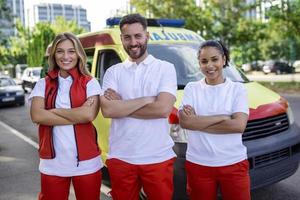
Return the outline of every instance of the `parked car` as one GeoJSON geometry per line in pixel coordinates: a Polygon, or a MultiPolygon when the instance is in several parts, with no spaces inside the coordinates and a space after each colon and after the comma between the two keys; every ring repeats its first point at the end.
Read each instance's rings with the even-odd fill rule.
{"type": "Polygon", "coordinates": [[[21,86],[16,84],[14,80],[12,78],[5,76],[0,76],[0,106],[2,107],[8,105],[24,105],[25,101],[25,97],[24,92],[21,86]]]}
{"type": "Polygon", "coordinates": [[[21,85],[22,83],[22,77],[24,70],[29,66],[26,64],[17,64],[15,67],[15,72],[14,76],[15,74],[15,79],[14,79],[17,84],[21,85]]]}
{"type": "Polygon", "coordinates": [[[293,64],[294,69],[295,67],[295,72],[299,73],[300,71],[300,60],[296,60],[293,64]]]}
{"type": "Polygon", "coordinates": [[[242,64],[241,68],[244,72],[248,72],[252,71],[251,66],[251,64],[249,63],[244,63],[246,64],[242,64]]]}
{"type": "Polygon", "coordinates": [[[267,61],[266,61],[263,67],[263,72],[266,74],[273,72],[276,74],[290,73],[294,73],[295,71],[294,67],[289,65],[288,62],[284,61],[271,60],[267,61]]]}
{"type": "Polygon", "coordinates": [[[258,61],[252,61],[251,64],[251,70],[256,71],[261,71],[264,65],[264,61],[260,60],[256,60],[258,61]]]}
{"type": "Polygon", "coordinates": [[[262,70],[264,74],[268,74],[271,73],[271,67],[268,65],[264,65],[262,69],[262,70]]]}
{"type": "Polygon", "coordinates": [[[42,67],[29,67],[24,70],[22,77],[22,87],[25,92],[30,91],[33,89],[36,83],[40,78],[42,69],[42,67]]]}
{"type": "Polygon", "coordinates": [[[253,61],[249,63],[246,63],[241,66],[241,68],[244,72],[255,71],[261,71],[263,67],[264,63],[263,61],[259,60],[255,61],[253,61]]]}

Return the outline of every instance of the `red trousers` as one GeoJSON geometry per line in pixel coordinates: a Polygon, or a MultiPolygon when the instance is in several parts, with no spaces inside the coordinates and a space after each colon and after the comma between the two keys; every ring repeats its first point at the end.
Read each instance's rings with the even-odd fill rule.
{"type": "Polygon", "coordinates": [[[41,191],[39,195],[39,200],[68,200],[71,180],[73,185],[76,197],[77,200],[100,200],[100,190],[102,174],[100,170],[94,173],[85,175],[70,177],[49,176],[49,175],[41,174],[41,191]]]}
{"type": "Polygon", "coordinates": [[[110,176],[112,190],[111,194],[114,200],[139,200],[139,193],[142,187],[146,195],[148,200],[171,200],[173,195],[173,166],[175,159],[171,159],[160,163],[140,165],[130,164],[120,160],[116,159],[110,159],[106,161],[106,162],[110,176]]]}
{"type": "Polygon", "coordinates": [[[186,161],[187,183],[188,181],[187,188],[188,194],[191,200],[217,200],[217,190],[219,186],[223,200],[250,200],[250,180],[248,170],[249,172],[249,164],[247,160],[243,161],[232,165],[227,166],[217,167],[213,167],[203,166],[186,161]]]}

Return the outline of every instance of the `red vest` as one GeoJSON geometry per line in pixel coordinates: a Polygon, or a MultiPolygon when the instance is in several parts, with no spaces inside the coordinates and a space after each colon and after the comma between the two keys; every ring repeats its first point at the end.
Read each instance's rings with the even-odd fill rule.
{"type": "MultiPolygon", "coordinates": [[[[97,132],[95,128],[91,122],[83,124],[77,124],[73,125],[74,129],[76,143],[77,153],[77,157],[78,161],[87,160],[98,156],[101,152],[98,146],[97,141],[97,132]]],[[[72,68],[68,73],[72,76],[73,82],[70,89],[70,96],[71,108],[80,107],[86,100],[86,89],[87,83],[92,79],[89,76],[83,75],[79,72],[77,68],[72,68]]],[[[52,132],[53,126],[39,125],[39,152],[40,158],[45,159],[53,159],[55,156],[55,151],[53,143],[53,136],[52,132]]],[[[46,85],[45,96],[45,109],[50,109],[55,108],[55,102],[57,94],[58,88],[58,70],[51,70],[45,78],[46,85]]]]}

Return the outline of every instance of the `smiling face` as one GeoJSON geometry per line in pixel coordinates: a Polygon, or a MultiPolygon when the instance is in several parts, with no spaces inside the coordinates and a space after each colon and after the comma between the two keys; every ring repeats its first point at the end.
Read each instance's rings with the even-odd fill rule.
{"type": "Polygon", "coordinates": [[[135,23],[131,24],[126,24],[122,27],[121,32],[121,38],[123,46],[125,50],[129,56],[131,61],[139,63],[144,60],[147,56],[147,44],[149,36],[147,32],[140,23],[135,23]]]}
{"type": "Polygon", "coordinates": [[[74,45],[71,40],[66,39],[66,40],[61,41],[56,47],[55,54],[55,60],[60,69],[60,74],[62,77],[66,77],[70,74],[66,73],[71,69],[75,67],[76,67],[78,60],[79,57],[78,56],[75,49],[74,45]]]}
{"type": "Polygon", "coordinates": [[[225,64],[225,56],[223,56],[217,48],[213,47],[205,47],[200,50],[199,57],[199,61],[200,69],[205,77],[207,84],[212,85],[216,85],[224,82],[223,73],[223,67],[225,64]]]}

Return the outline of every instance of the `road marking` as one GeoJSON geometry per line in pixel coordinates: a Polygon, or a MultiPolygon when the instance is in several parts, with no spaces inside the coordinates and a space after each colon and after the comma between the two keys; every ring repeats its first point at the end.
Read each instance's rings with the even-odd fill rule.
{"type": "Polygon", "coordinates": [[[32,146],[37,149],[39,148],[39,145],[34,141],[28,137],[18,131],[12,127],[6,124],[1,121],[0,120],[0,125],[9,130],[9,133],[13,134],[26,142],[32,146]]]}
{"type": "MultiPolygon", "coordinates": [[[[8,133],[12,134],[18,137],[23,140],[27,143],[34,147],[34,148],[38,149],[39,147],[38,143],[37,143],[17,130],[1,121],[0,122],[0,126],[1,126],[9,130],[8,133]]],[[[110,195],[111,188],[110,188],[105,185],[101,184],[101,192],[109,197],[110,195]]]]}

